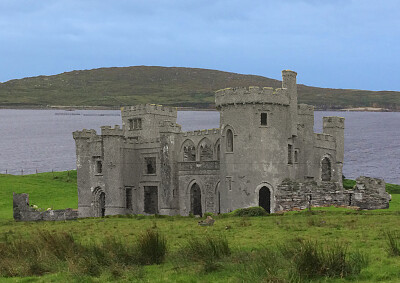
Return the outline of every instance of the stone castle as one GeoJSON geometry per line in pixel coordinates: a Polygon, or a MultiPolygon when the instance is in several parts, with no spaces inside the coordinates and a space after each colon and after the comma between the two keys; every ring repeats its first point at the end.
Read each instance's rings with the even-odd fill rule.
{"type": "Polygon", "coordinates": [[[383,208],[388,205],[388,196],[384,190],[384,183],[374,179],[362,180],[358,190],[344,191],[342,184],[342,172],[344,153],[344,117],[323,117],[323,133],[314,134],[314,110],[312,106],[297,103],[297,92],[296,73],[286,69],[282,73],[282,88],[274,89],[266,87],[230,88],[217,91],[215,95],[216,108],[220,113],[220,128],[187,132],[181,132],[181,126],[176,123],[177,109],[149,104],[122,108],[122,128],[103,126],[99,136],[93,129],[73,132],[76,145],[78,184],[78,205],[79,217],[95,217],[107,215],[126,214],[202,215],[206,212],[223,213],[246,207],[261,206],[271,213],[296,208],[304,208],[308,205],[362,205],[367,200],[373,202],[372,207],[383,208]]]}

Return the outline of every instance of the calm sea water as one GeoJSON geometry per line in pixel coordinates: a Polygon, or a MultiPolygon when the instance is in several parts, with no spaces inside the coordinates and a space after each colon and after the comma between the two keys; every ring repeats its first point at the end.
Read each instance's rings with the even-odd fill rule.
{"type": "MultiPolygon", "coordinates": [[[[88,110],[65,111],[55,110],[0,110],[0,173],[19,174],[26,174],[38,172],[67,170],[75,169],[75,145],[72,135],[72,131],[84,129],[95,129],[99,134],[101,125],[121,125],[120,111],[88,110]]],[[[322,116],[341,116],[346,118],[345,127],[345,152],[344,175],[349,178],[355,178],[361,175],[384,178],[387,182],[400,184],[400,113],[344,112],[315,112],[315,132],[322,132],[322,116]]],[[[182,125],[183,131],[219,127],[219,113],[212,111],[183,111],[178,113],[178,123],[182,125]]]]}

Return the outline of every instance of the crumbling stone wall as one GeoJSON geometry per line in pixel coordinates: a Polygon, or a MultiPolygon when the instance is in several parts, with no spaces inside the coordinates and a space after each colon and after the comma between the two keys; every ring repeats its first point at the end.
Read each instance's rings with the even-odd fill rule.
{"type": "Polygon", "coordinates": [[[294,208],[305,209],[309,206],[348,206],[357,207],[370,210],[375,209],[385,209],[389,207],[390,196],[385,189],[385,182],[381,179],[366,177],[363,176],[356,179],[356,186],[351,190],[345,190],[336,182],[321,182],[319,185],[315,182],[298,183],[287,179],[282,182],[277,188],[275,198],[276,207],[274,211],[280,211],[291,210],[294,208]]]}
{"type": "Polygon", "coordinates": [[[348,191],[349,197],[349,202],[351,206],[356,206],[362,209],[385,209],[389,208],[389,203],[391,196],[386,192],[385,187],[385,181],[381,179],[367,177],[363,176],[357,178],[355,187],[351,190],[348,191]]]}
{"type": "Polygon", "coordinates": [[[319,185],[315,182],[300,183],[289,180],[284,180],[278,187],[276,191],[276,211],[292,210],[294,208],[305,209],[310,205],[315,206],[343,205],[349,196],[343,192],[345,191],[335,182],[323,182],[319,185]]]}
{"type": "Polygon", "coordinates": [[[73,209],[68,208],[63,210],[53,210],[39,211],[29,206],[29,195],[25,193],[18,194],[13,192],[13,216],[15,221],[49,221],[72,220],[78,218],[78,211],[73,209]]]}

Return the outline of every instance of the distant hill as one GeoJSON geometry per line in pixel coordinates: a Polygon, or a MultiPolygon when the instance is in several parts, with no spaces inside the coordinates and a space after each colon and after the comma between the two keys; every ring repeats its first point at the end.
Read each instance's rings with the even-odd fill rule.
{"type": "MultiPolygon", "coordinates": [[[[136,66],[132,67],[119,67],[67,72],[51,76],[42,76],[11,80],[0,84],[0,107],[14,108],[21,107],[74,106],[90,106],[113,107],[143,103],[154,103],[168,105],[204,108],[213,108],[214,100],[214,91],[227,87],[250,86],[260,86],[281,87],[280,81],[260,76],[239,74],[214,70],[194,68],[145,66],[136,66]]],[[[400,110],[400,92],[390,91],[375,91],[321,88],[298,85],[299,102],[313,105],[320,109],[334,109],[358,107],[380,107],[395,110],[400,110]]]]}

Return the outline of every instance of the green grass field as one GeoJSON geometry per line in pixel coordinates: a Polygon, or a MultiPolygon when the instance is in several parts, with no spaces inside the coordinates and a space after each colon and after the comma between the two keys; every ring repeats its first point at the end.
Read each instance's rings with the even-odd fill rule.
{"type": "Polygon", "coordinates": [[[214,227],[198,227],[196,218],[151,216],[111,217],[61,222],[16,223],[12,219],[12,192],[26,192],[30,194],[30,203],[43,208],[51,207],[56,208],[77,207],[76,184],[76,171],[62,172],[22,176],[0,175],[1,198],[0,203],[0,266],[1,282],[106,282],[110,281],[129,282],[306,282],[400,282],[400,256],[391,255],[388,250],[388,231],[393,235],[400,250],[400,194],[395,194],[400,186],[391,184],[392,198],[389,210],[358,211],[341,208],[313,208],[312,214],[305,211],[259,217],[237,217],[230,215],[217,216],[214,227]],[[137,258],[122,259],[125,251],[112,241],[120,242],[129,247],[128,252],[136,251],[133,245],[146,230],[156,231],[165,237],[168,250],[162,264],[141,264],[137,258]],[[307,253],[307,243],[320,246],[319,255],[335,267],[348,264],[360,268],[331,277],[319,276],[320,270],[329,271],[326,267],[314,270],[321,262],[315,260],[314,253],[307,253]],[[54,255],[39,243],[43,240],[40,235],[45,235],[46,243],[58,251],[64,240],[53,241],[49,235],[61,235],[72,234],[75,242],[67,242],[66,247],[79,244],[86,248],[77,249],[75,255],[54,255]],[[300,276],[299,270],[312,270],[315,277],[300,276]],[[6,264],[18,262],[27,269],[15,269],[6,264]],[[102,262],[99,258],[105,253],[113,262],[102,262]],[[6,249],[13,251],[6,258],[6,249]],[[225,242],[230,248],[220,248],[225,242]],[[301,254],[308,256],[302,261],[301,254]]]}

